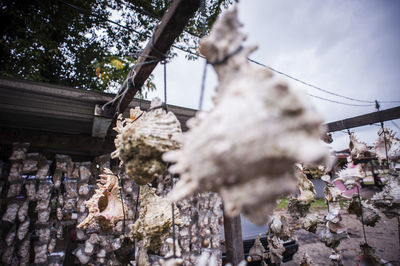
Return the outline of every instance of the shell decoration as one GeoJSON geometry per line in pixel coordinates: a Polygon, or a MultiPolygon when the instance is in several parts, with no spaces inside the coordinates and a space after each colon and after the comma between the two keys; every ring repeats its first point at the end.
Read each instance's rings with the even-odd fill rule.
{"type": "MultiPolygon", "coordinates": [[[[139,240],[143,240],[143,247],[153,251],[157,251],[165,240],[169,235],[172,224],[172,214],[171,203],[165,199],[156,195],[155,190],[157,189],[146,186],[140,186],[140,193],[139,197],[140,203],[140,213],[138,218],[131,228],[131,237],[139,240]]],[[[175,225],[181,224],[179,217],[179,212],[178,207],[174,206],[175,225]]]]}
{"type": "Polygon", "coordinates": [[[172,201],[177,201],[198,192],[211,191],[220,193],[227,215],[235,216],[241,213],[257,224],[265,223],[278,198],[295,190],[296,182],[294,171],[294,163],[301,162],[317,164],[326,162],[328,150],[320,145],[320,138],[324,133],[322,127],[322,120],[299,91],[293,89],[269,70],[264,68],[254,69],[246,59],[256,48],[255,46],[240,48],[246,36],[239,32],[240,23],[237,18],[237,8],[227,11],[214,25],[209,35],[201,40],[200,51],[210,62],[214,62],[214,68],[218,76],[219,83],[214,108],[209,112],[198,112],[195,117],[186,122],[190,130],[183,135],[183,148],[163,154],[163,160],[174,163],[169,169],[171,173],[180,174],[181,179],[168,197],[172,201]]]}
{"type": "Polygon", "coordinates": [[[88,209],[89,213],[87,217],[76,227],[79,229],[84,229],[93,223],[97,222],[103,229],[107,229],[115,226],[117,222],[124,219],[123,206],[120,198],[119,191],[118,179],[109,168],[105,168],[104,173],[99,176],[100,178],[97,183],[98,188],[95,191],[95,193],[85,204],[88,209]]]}
{"type": "Polygon", "coordinates": [[[381,192],[377,193],[372,197],[370,201],[374,206],[382,211],[388,218],[392,218],[400,216],[400,185],[399,176],[397,175],[395,176],[390,176],[388,181],[381,192]]]}
{"type": "Polygon", "coordinates": [[[361,201],[361,206],[359,200],[357,196],[355,195],[350,203],[348,207],[348,212],[351,214],[355,214],[359,220],[368,226],[374,227],[379,220],[380,218],[379,211],[366,201],[362,200],[361,201]],[[362,210],[361,208],[362,205],[362,210]]]}
{"type": "Polygon", "coordinates": [[[386,149],[388,154],[388,159],[392,161],[398,161],[400,157],[400,141],[399,139],[395,137],[395,133],[392,130],[385,128],[385,134],[383,134],[383,130],[381,128],[378,132],[378,138],[376,142],[375,143],[374,148],[375,154],[381,164],[384,160],[387,160],[386,153],[386,149]],[[383,137],[386,137],[386,141],[385,143],[385,138],[383,137]],[[386,144],[386,148],[385,150],[385,146],[386,144]]]}
{"type": "Polygon", "coordinates": [[[164,173],[167,168],[167,163],[163,162],[161,157],[164,152],[175,149],[180,147],[179,139],[182,133],[181,127],[179,122],[175,115],[171,112],[167,112],[162,108],[157,108],[163,104],[159,98],[156,98],[151,102],[150,111],[141,111],[139,107],[130,110],[130,118],[123,119],[121,114],[119,117],[114,130],[118,132],[115,142],[116,150],[111,154],[112,158],[118,158],[125,163],[126,173],[133,178],[136,184],[140,185],[144,185],[151,182],[158,176],[164,173]]]}
{"type": "Polygon", "coordinates": [[[299,197],[290,197],[290,201],[288,206],[288,210],[291,214],[295,216],[298,214],[302,217],[306,216],[312,203],[315,199],[316,194],[313,183],[311,182],[303,172],[299,170],[296,172],[297,180],[297,186],[300,193],[299,197]]]}
{"type": "Polygon", "coordinates": [[[351,131],[350,136],[349,148],[351,155],[352,158],[360,159],[366,157],[366,155],[369,151],[367,144],[358,140],[355,135],[353,131],[352,133],[351,131]]]}

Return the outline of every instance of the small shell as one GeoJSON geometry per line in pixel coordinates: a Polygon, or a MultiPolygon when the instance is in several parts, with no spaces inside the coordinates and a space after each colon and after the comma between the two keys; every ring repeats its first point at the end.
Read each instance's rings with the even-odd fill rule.
{"type": "MultiPolygon", "coordinates": [[[[131,236],[136,239],[143,240],[143,246],[152,250],[157,251],[168,236],[172,225],[172,213],[171,204],[165,199],[156,195],[154,189],[148,186],[140,186],[140,212],[139,217],[135,223],[131,226],[131,236]]],[[[179,218],[179,210],[175,205],[174,208],[175,224],[179,225],[181,223],[179,218]]]]}

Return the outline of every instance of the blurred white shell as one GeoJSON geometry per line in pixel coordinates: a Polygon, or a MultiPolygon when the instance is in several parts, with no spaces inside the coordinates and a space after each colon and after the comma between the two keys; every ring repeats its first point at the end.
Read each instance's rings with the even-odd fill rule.
{"type": "Polygon", "coordinates": [[[381,128],[378,132],[378,138],[376,142],[375,141],[374,150],[376,155],[380,163],[382,163],[382,161],[387,159],[386,156],[386,150],[387,148],[387,152],[389,160],[396,161],[400,158],[400,141],[399,139],[395,137],[395,133],[392,130],[385,128],[385,136],[381,128]],[[386,137],[386,141],[385,143],[385,138],[383,137],[386,137]],[[385,146],[386,144],[386,149],[385,150],[385,146]]]}
{"type": "MultiPolygon", "coordinates": [[[[147,249],[148,248],[154,251],[157,251],[168,236],[172,225],[172,210],[171,203],[165,199],[156,195],[155,193],[155,189],[146,185],[140,187],[140,194],[139,198],[140,202],[140,213],[138,218],[131,228],[131,236],[139,240],[143,240],[143,247],[147,249]]],[[[180,224],[178,207],[174,206],[174,210],[175,224],[180,224]]]]}
{"type": "Polygon", "coordinates": [[[112,154],[112,158],[118,158],[124,162],[127,174],[133,178],[136,184],[143,185],[153,181],[156,177],[162,174],[167,169],[167,164],[161,160],[161,156],[164,152],[175,149],[180,148],[179,140],[182,132],[180,124],[175,115],[171,112],[167,112],[162,108],[154,108],[163,104],[159,98],[154,98],[151,105],[152,110],[146,112],[140,110],[137,106],[133,111],[131,108],[130,118],[123,119],[121,114],[118,120],[116,128],[114,128],[118,133],[115,142],[116,149],[112,154]]]}
{"type": "Polygon", "coordinates": [[[246,47],[239,50],[245,36],[237,30],[241,25],[237,18],[237,10],[233,9],[226,12],[214,25],[210,35],[201,39],[200,52],[211,62],[220,61],[232,54],[226,62],[213,65],[219,80],[214,108],[208,113],[200,112],[187,123],[189,130],[183,137],[183,149],[164,154],[163,159],[177,163],[170,167],[170,172],[180,174],[181,179],[168,197],[173,201],[177,201],[196,192],[209,191],[219,192],[223,199],[225,211],[231,217],[242,213],[258,224],[265,223],[277,199],[283,195],[295,191],[294,162],[323,163],[328,155],[328,151],[320,145],[320,138],[323,134],[321,117],[310,106],[310,102],[303,98],[300,92],[291,88],[277,77],[269,70],[264,68],[254,69],[248,62],[248,56],[256,47],[246,47]]]}
{"type": "Polygon", "coordinates": [[[357,158],[357,159],[365,157],[365,155],[369,150],[366,144],[366,143],[359,141],[356,137],[353,131],[352,133],[351,131],[350,136],[349,148],[351,155],[352,158],[357,158]]]}
{"type": "Polygon", "coordinates": [[[89,213],[85,220],[80,223],[77,227],[78,229],[83,228],[83,229],[95,222],[99,223],[100,226],[104,228],[109,228],[115,226],[116,223],[124,219],[123,206],[120,198],[118,182],[117,176],[115,176],[111,170],[105,167],[104,174],[99,176],[100,178],[97,183],[98,189],[95,190],[95,194],[91,198],[91,199],[85,202],[85,204],[89,211],[89,213]]]}

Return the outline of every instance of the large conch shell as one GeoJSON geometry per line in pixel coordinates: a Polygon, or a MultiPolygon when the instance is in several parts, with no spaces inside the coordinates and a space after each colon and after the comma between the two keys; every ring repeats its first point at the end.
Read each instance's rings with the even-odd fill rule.
{"type": "Polygon", "coordinates": [[[351,155],[352,158],[360,159],[366,156],[366,153],[370,151],[369,150],[366,143],[359,141],[356,137],[353,131],[352,133],[351,131],[350,136],[349,148],[351,155]]]}
{"type": "Polygon", "coordinates": [[[248,62],[248,55],[257,48],[255,46],[240,49],[245,36],[237,30],[241,25],[237,18],[236,8],[226,12],[214,25],[209,36],[202,38],[199,50],[210,62],[214,62],[214,68],[218,75],[219,83],[215,100],[215,107],[208,113],[200,112],[186,123],[190,129],[183,137],[183,149],[164,153],[163,160],[177,163],[169,168],[170,172],[180,174],[181,179],[168,197],[173,201],[177,201],[196,192],[209,191],[219,192],[223,200],[225,211],[230,217],[242,213],[256,223],[261,224],[266,222],[278,198],[295,190],[296,182],[294,171],[294,164],[301,161],[307,163],[323,163],[328,155],[328,150],[320,145],[320,138],[323,134],[321,117],[310,107],[310,102],[304,99],[300,92],[289,87],[287,83],[280,80],[269,70],[264,68],[254,69],[248,62]]]}
{"type": "Polygon", "coordinates": [[[388,159],[396,161],[400,158],[400,141],[399,139],[395,137],[395,133],[392,130],[385,128],[385,134],[383,134],[383,130],[381,128],[378,132],[378,138],[376,142],[375,141],[374,149],[376,156],[381,164],[383,160],[387,160],[386,153],[387,150],[388,159]],[[386,136],[386,140],[385,142],[385,138],[386,136]],[[386,149],[385,147],[386,144],[386,149]]]}
{"type": "Polygon", "coordinates": [[[119,221],[124,219],[123,205],[120,199],[119,190],[118,179],[109,168],[105,168],[104,173],[99,176],[100,178],[97,183],[98,188],[95,190],[95,194],[91,198],[91,199],[85,202],[85,204],[89,211],[88,216],[76,227],[85,229],[86,227],[95,222],[98,222],[101,227],[105,229],[113,227],[119,221]]]}
{"type": "MultiPolygon", "coordinates": [[[[140,212],[139,217],[135,223],[131,226],[131,236],[136,239],[143,240],[143,247],[147,249],[148,248],[153,251],[157,251],[168,236],[172,225],[172,213],[171,204],[165,199],[156,195],[155,193],[155,189],[146,185],[140,187],[140,194],[139,198],[140,202],[140,212]]],[[[174,205],[174,212],[175,224],[177,225],[181,224],[179,217],[179,209],[174,205]]]]}
{"type": "Polygon", "coordinates": [[[137,107],[130,112],[130,118],[122,120],[122,115],[119,116],[115,130],[118,132],[115,142],[116,150],[111,154],[113,159],[118,157],[124,163],[127,174],[134,179],[135,183],[139,185],[144,185],[152,181],[167,169],[167,164],[162,161],[161,157],[164,152],[175,149],[180,148],[179,139],[182,132],[180,124],[175,115],[171,112],[167,112],[162,108],[157,108],[163,105],[159,98],[155,98],[151,103],[150,110],[146,112],[137,107]]]}

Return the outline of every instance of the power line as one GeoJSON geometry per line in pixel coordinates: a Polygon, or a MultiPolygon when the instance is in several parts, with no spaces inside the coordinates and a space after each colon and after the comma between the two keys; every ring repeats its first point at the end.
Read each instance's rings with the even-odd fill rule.
{"type": "MultiPolygon", "coordinates": [[[[277,73],[285,76],[291,79],[310,87],[329,94],[339,97],[354,101],[366,103],[376,103],[373,101],[362,100],[342,95],[326,90],[294,77],[290,75],[275,69],[271,67],[261,63],[249,58],[248,60],[258,65],[262,66],[271,70],[277,73]]],[[[400,102],[400,101],[378,101],[381,103],[396,103],[400,102]]],[[[356,106],[371,106],[369,105],[353,105],[356,106]]],[[[340,103],[343,104],[345,103],[338,102],[336,103],[340,103]]],[[[331,102],[336,102],[336,101],[331,100],[333,101],[331,102]]],[[[324,98],[324,100],[328,100],[326,99],[324,98]]]]}
{"type": "Polygon", "coordinates": [[[341,102],[329,99],[319,96],[311,94],[306,92],[306,94],[312,97],[323,100],[334,103],[344,105],[350,106],[365,107],[370,107],[375,105],[373,104],[356,104],[341,102]]]}

